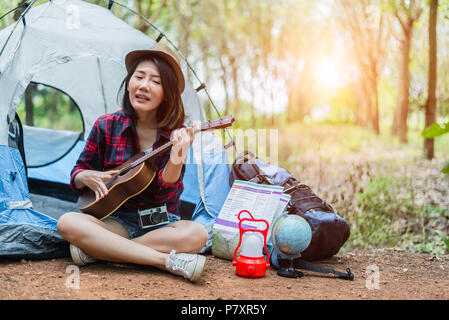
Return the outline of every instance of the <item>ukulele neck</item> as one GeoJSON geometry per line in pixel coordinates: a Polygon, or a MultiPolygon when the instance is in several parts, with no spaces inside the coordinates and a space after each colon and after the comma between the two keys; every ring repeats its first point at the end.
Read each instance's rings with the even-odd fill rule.
{"type": "MultiPolygon", "coordinates": [[[[167,151],[173,146],[173,142],[170,141],[153,150],[148,149],[144,151],[144,155],[138,159],[128,164],[121,169],[119,171],[113,178],[124,173],[137,166],[149,159],[159,154],[167,151]]],[[[202,123],[200,127],[194,127],[194,134],[203,131],[207,131],[207,130],[224,128],[230,126],[234,122],[234,118],[228,114],[227,116],[214,120],[209,121],[204,123],[202,123]]]]}
{"type": "Polygon", "coordinates": [[[154,150],[150,148],[145,151],[144,150],[144,155],[138,159],[128,164],[121,169],[119,171],[116,175],[122,175],[122,174],[139,165],[152,157],[153,157],[168,150],[172,147],[173,143],[171,140],[163,145],[154,150]]]}

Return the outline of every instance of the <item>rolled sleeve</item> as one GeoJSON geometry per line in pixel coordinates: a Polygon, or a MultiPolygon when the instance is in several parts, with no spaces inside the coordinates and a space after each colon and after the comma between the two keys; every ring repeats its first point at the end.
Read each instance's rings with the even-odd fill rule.
{"type": "Polygon", "coordinates": [[[70,186],[72,190],[76,191],[78,190],[75,185],[74,182],[75,176],[79,173],[85,170],[87,169],[85,169],[80,167],[76,167],[72,170],[70,178],[70,186]]]}
{"type": "Polygon", "coordinates": [[[160,169],[158,172],[158,184],[161,188],[166,189],[178,189],[179,187],[182,183],[182,175],[180,175],[180,176],[176,182],[172,183],[165,183],[162,177],[163,169],[160,169]]]}
{"type": "Polygon", "coordinates": [[[183,176],[183,172],[175,183],[167,183],[163,181],[162,175],[163,169],[160,169],[157,173],[157,181],[158,191],[156,195],[158,202],[164,202],[169,200],[173,200],[176,196],[181,194],[183,190],[183,182],[182,180],[183,176]]]}

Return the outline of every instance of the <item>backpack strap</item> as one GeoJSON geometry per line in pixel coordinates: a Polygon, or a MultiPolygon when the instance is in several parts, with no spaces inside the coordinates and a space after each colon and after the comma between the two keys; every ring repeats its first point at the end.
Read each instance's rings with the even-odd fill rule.
{"type": "Polygon", "coordinates": [[[354,280],[354,275],[351,271],[349,267],[347,268],[346,269],[346,273],[343,273],[330,268],[326,268],[306,261],[299,258],[294,260],[294,267],[297,268],[301,269],[320,273],[325,274],[332,274],[337,275],[337,278],[347,280],[354,280]]]}
{"type": "Polygon", "coordinates": [[[319,197],[313,192],[309,186],[296,180],[295,182],[287,181],[283,183],[284,189],[283,193],[287,193],[292,194],[291,205],[295,206],[297,210],[304,214],[308,211],[313,209],[331,213],[335,213],[334,209],[324,200],[319,197]]]}
{"type": "Polygon", "coordinates": [[[272,180],[264,173],[254,161],[256,157],[251,151],[246,150],[239,154],[236,159],[232,167],[230,179],[230,185],[232,185],[233,181],[237,179],[256,183],[263,184],[273,184],[272,180]]]}

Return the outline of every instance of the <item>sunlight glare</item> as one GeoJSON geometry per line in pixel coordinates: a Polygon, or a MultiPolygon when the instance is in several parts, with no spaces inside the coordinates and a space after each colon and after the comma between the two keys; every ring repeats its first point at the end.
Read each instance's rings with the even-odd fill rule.
{"type": "Polygon", "coordinates": [[[324,106],[317,107],[313,109],[312,110],[310,115],[313,120],[317,121],[321,121],[325,120],[327,116],[328,116],[331,110],[331,106],[329,105],[322,105],[324,106]]]}
{"type": "Polygon", "coordinates": [[[336,60],[329,57],[325,57],[322,61],[318,63],[316,70],[316,80],[320,86],[330,89],[335,89],[341,86],[341,80],[342,80],[338,71],[337,66],[336,60]]]}

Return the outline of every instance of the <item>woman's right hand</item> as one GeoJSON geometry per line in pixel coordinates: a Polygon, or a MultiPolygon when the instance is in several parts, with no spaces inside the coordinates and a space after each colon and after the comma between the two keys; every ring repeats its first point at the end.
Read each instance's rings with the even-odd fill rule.
{"type": "Polygon", "coordinates": [[[80,188],[87,187],[91,189],[95,193],[96,201],[104,197],[108,194],[108,189],[105,184],[109,180],[117,173],[120,171],[118,170],[103,171],[89,170],[85,170],[75,175],[75,186],[80,189],[80,188]]]}

